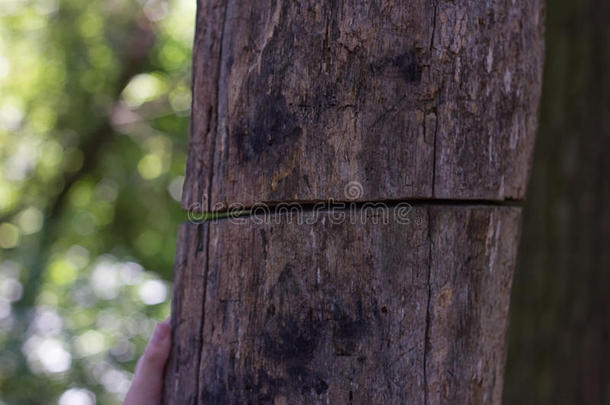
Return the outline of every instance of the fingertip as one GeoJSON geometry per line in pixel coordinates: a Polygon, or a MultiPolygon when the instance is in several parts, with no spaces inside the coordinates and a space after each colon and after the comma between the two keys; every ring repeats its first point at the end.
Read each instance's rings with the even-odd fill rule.
{"type": "Polygon", "coordinates": [[[168,359],[171,346],[171,327],[168,323],[162,322],[157,324],[153,333],[153,335],[148,345],[142,358],[143,363],[156,368],[163,367],[168,359]]]}
{"type": "Polygon", "coordinates": [[[166,320],[157,324],[149,343],[146,348],[136,367],[134,378],[126,399],[125,404],[137,405],[144,404],[153,404],[160,403],[161,388],[163,384],[163,377],[164,371],[171,349],[171,330],[170,319],[166,320]]]}
{"type": "Polygon", "coordinates": [[[153,333],[152,342],[157,343],[157,344],[163,342],[167,340],[171,337],[171,327],[168,318],[166,320],[157,324],[153,333]]]}

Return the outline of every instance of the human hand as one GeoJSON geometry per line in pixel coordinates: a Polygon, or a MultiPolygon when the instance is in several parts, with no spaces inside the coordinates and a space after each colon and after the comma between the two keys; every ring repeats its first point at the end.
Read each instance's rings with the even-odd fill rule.
{"type": "Polygon", "coordinates": [[[161,405],[164,371],[169,355],[171,347],[171,327],[168,319],[157,325],[152,337],[147,346],[143,355],[138,361],[132,383],[124,401],[124,405],[161,405]]]}

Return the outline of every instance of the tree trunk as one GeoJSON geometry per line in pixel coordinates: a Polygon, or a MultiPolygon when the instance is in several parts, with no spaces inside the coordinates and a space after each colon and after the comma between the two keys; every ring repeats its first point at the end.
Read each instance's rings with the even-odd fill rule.
{"type": "Polygon", "coordinates": [[[610,352],[608,345],[610,334],[610,250],[608,244],[610,240],[610,161],[607,154],[610,150],[610,26],[608,22],[610,3],[606,0],[556,0],[548,11],[548,47],[541,115],[541,125],[527,208],[524,218],[524,237],[515,284],[507,381],[506,403],[519,404],[580,404],[587,405],[610,404],[610,352]]]}
{"type": "Polygon", "coordinates": [[[519,224],[534,136],[542,60],[543,11],[540,1],[508,0],[485,6],[480,1],[347,2],[242,2],[205,0],[199,4],[194,55],[194,91],[192,130],[183,203],[189,211],[220,212],[242,209],[251,215],[182,226],[177,256],[173,315],[174,347],[167,371],[165,403],[185,404],[270,403],[500,403],[502,385],[509,297],[519,232],[519,224]]]}

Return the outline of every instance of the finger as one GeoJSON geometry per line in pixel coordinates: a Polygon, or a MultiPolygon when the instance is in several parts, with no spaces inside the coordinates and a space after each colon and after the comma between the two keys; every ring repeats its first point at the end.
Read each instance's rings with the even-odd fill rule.
{"type": "Polygon", "coordinates": [[[125,400],[124,405],[154,405],[161,404],[161,399],[163,383],[164,371],[171,348],[171,327],[168,319],[158,324],[148,345],[143,355],[138,362],[132,383],[125,400]]]}
{"type": "Polygon", "coordinates": [[[164,368],[168,358],[171,346],[171,327],[168,319],[158,324],[148,345],[143,356],[142,356],[136,369],[136,376],[151,378],[162,377],[163,375],[164,368]]]}

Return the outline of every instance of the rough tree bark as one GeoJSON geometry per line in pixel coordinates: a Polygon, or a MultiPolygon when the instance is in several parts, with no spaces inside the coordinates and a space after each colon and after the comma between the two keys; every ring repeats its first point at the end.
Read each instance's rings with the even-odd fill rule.
{"type": "Polygon", "coordinates": [[[307,223],[296,223],[288,213],[274,213],[263,223],[250,216],[239,223],[227,219],[182,226],[176,264],[173,322],[175,342],[167,372],[165,402],[178,404],[275,403],[498,403],[501,397],[509,297],[519,232],[519,224],[535,132],[542,63],[543,12],[541,0],[473,1],[275,1],[247,2],[204,0],[199,3],[194,58],[193,121],[183,201],[184,209],[222,212],[236,204],[247,208],[259,203],[298,202],[305,204],[307,223]],[[340,218],[347,211],[331,206],[320,214],[310,208],[315,201],[349,201],[359,219],[340,218]],[[386,208],[367,210],[367,202],[385,202],[386,208]]]}

